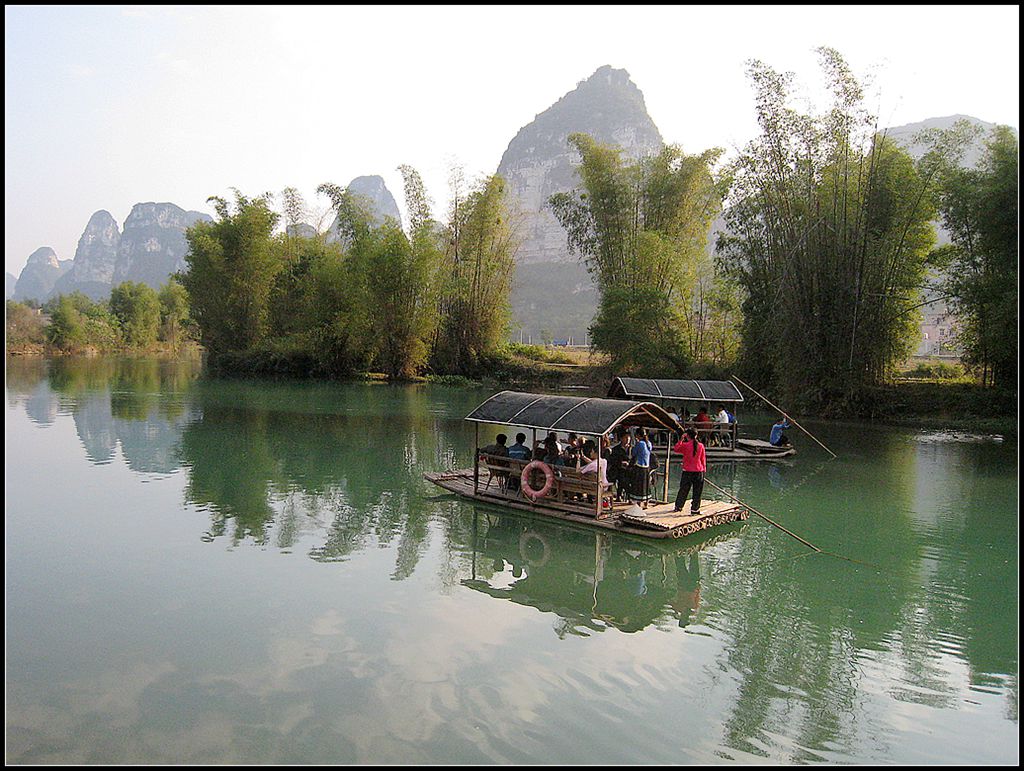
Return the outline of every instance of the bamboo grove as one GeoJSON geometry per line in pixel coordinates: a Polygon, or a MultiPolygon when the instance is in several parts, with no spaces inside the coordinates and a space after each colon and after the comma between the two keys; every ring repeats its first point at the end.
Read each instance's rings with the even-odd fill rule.
{"type": "MultiPolygon", "coordinates": [[[[712,150],[697,156],[687,156],[676,146],[667,146],[658,155],[633,162],[624,161],[620,149],[598,143],[585,134],[572,134],[568,140],[580,154],[580,189],[552,196],[548,203],[567,233],[569,249],[583,260],[600,290],[600,304],[590,332],[594,346],[610,354],[615,372],[635,372],[650,376],[671,376],[687,373],[703,352],[694,348],[697,329],[692,311],[699,303],[696,289],[705,287],[698,278],[701,271],[714,271],[706,256],[707,233],[721,206],[722,190],[710,170],[721,151],[712,150]]],[[[728,323],[719,325],[720,332],[728,333],[728,323]]]]}
{"type": "Polygon", "coordinates": [[[517,241],[501,177],[492,176],[471,187],[443,225],[431,217],[431,204],[419,174],[409,166],[401,167],[410,222],[406,232],[394,218],[377,218],[368,200],[329,183],[317,189],[329,199],[336,218],[331,240],[311,226],[300,227],[308,210],[294,188],[284,190],[285,232],[274,235],[279,215],[272,210],[270,194],[250,199],[236,191],[233,209],[224,199],[212,198],[219,219],[211,223],[199,223],[188,231],[188,268],[180,280],[189,293],[193,317],[213,367],[227,370],[332,376],[373,369],[396,381],[429,371],[471,375],[482,359],[506,342],[509,311],[509,295],[517,241]]]}
{"type": "Polygon", "coordinates": [[[732,165],[732,185],[725,232],[718,245],[723,264],[744,289],[741,365],[758,382],[770,384],[797,404],[838,406],[859,398],[880,383],[910,354],[919,298],[934,241],[935,176],[918,167],[907,154],[877,130],[873,119],[863,107],[863,91],[838,53],[830,49],[819,49],[833,99],[832,108],[818,117],[790,109],[791,76],[780,74],[758,61],[750,64],[761,136],[748,145],[732,165]]]}

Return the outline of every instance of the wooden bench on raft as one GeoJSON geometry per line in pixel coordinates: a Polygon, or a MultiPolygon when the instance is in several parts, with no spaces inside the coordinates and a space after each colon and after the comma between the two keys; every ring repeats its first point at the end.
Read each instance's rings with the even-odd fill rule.
{"type": "MultiPolygon", "coordinates": [[[[597,478],[592,474],[585,475],[575,468],[549,465],[554,473],[554,481],[551,489],[543,499],[535,499],[525,494],[519,485],[515,486],[514,495],[538,503],[549,499],[577,513],[603,518],[611,514],[614,492],[611,488],[601,491],[602,504],[601,515],[597,514],[597,478]]],[[[513,494],[508,485],[509,478],[513,477],[518,481],[529,461],[481,453],[478,460],[487,474],[487,480],[483,487],[486,491],[493,481],[497,481],[499,490],[507,494],[513,494]]],[[[538,490],[544,483],[543,474],[538,470],[531,475],[531,486],[538,490]]]]}

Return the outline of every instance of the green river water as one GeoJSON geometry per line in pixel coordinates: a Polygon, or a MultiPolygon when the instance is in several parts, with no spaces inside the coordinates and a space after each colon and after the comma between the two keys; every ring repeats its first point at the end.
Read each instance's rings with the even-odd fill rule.
{"type": "MultiPolygon", "coordinates": [[[[835,460],[794,429],[798,454],[787,462],[729,464],[712,468],[708,478],[834,556],[815,553],[756,517],[696,540],[640,540],[459,501],[423,480],[423,473],[470,465],[473,428],[461,419],[491,391],[430,386],[208,380],[195,364],[104,359],[6,359],[6,760],[13,763],[923,763],[1018,763],[1018,452],[1016,439],[845,423],[805,422],[839,457],[835,460]]],[[[764,439],[771,417],[743,415],[740,432],[764,439]]]]}

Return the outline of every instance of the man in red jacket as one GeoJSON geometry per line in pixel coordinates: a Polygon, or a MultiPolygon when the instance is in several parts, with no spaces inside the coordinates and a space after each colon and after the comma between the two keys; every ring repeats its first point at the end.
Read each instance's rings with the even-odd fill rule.
{"type": "Polygon", "coordinates": [[[693,428],[687,428],[682,439],[674,446],[673,451],[682,455],[682,475],[674,509],[675,513],[681,511],[692,485],[693,491],[693,497],[691,505],[691,515],[698,515],[700,506],[706,468],[705,447],[697,440],[697,431],[693,428]]]}

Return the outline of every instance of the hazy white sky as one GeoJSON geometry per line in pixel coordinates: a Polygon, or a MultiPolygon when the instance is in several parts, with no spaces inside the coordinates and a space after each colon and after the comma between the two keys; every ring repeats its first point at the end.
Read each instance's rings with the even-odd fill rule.
{"type": "Polygon", "coordinates": [[[419,168],[441,214],[447,202],[447,166],[459,161],[471,175],[492,173],[515,132],[603,64],[626,69],[644,94],[649,112],[667,141],[681,144],[686,152],[741,146],[758,133],[744,61],[757,57],[778,70],[792,70],[813,100],[820,78],[815,46],[836,47],[868,87],[883,127],[958,113],[1019,127],[1019,6],[743,6],[231,7],[5,7],[5,270],[18,276],[30,252],[51,245],[61,259],[70,259],[91,213],[106,208],[121,225],[136,202],[164,201],[213,214],[205,199],[238,188],[248,196],[295,185],[311,202],[326,206],[313,192],[322,181],[343,185],[358,175],[381,174],[401,206],[400,163],[419,168]]]}

